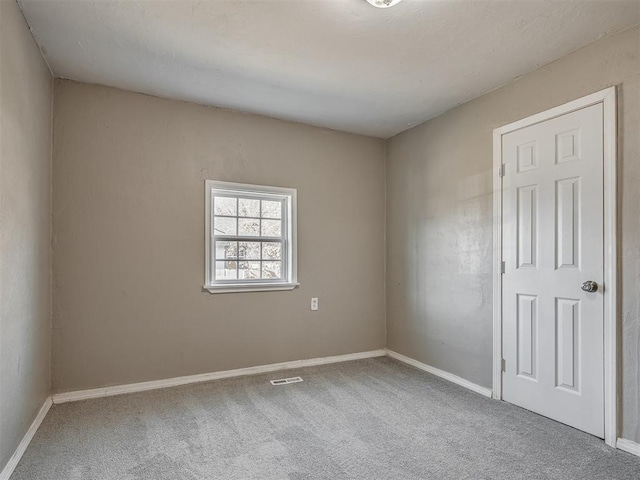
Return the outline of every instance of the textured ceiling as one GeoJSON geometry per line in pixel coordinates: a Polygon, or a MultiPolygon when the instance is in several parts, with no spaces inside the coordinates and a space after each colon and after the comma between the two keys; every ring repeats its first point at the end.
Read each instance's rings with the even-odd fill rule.
{"type": "Polygon", "coordinates": [[[85,82],[96,83],[165,97],[218,106],[372,136],[389,137],[565,55],[605,35],[620,30],[640,21],[640,1],[596,1],[523,1],[450,1],[406,0],[391,9],[376,9],[363,0],[210,0],[206,1],[18,0],[22,10],[55,75],[85,82]]]}

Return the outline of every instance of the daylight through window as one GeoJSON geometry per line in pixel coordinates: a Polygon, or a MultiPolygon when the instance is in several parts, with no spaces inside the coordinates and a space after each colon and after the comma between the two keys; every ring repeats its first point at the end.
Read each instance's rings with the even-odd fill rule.
{"type": "Polygon", "coordinates": [[[295,287],[295,189],[207,181],[207,271],[206,286],[211,291],[235,291],[285,289],[295,287]]]}

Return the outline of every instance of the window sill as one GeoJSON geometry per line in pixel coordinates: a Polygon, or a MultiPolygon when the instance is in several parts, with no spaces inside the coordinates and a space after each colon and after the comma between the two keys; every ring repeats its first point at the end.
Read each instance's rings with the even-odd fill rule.
{"type": "Polygon", "coordinates": [[[237,293],[254,292],[277,291],[281,291],[292,290],[299,286],[299,283],[289,283],[267,284],[257,284],[237,284],[211,285],[203,286],[203,290],[213,294],[224,293],[237,293]]]}

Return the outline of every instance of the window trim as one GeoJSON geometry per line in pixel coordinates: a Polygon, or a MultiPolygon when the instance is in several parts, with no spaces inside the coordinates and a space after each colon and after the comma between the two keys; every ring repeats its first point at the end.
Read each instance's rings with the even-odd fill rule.
{"type": "Polygon", "coordinates": [[[217,181],[211,180],[205,180],[205,276],[203,290],[213,293],[234,293],[258,291],[275,291],[292,290],[298,286],[297,275],[297,190],[292,188],[259,185],[217,181]],[[245,282],[224,281],[217,283],[213,283],[213,274],[211,262],[212,256],[212,221],[214,189],[233,196],[248,195],[258,196],[277,195],[289,197],[284,205],[287,210],[287,218],[283,218],[283,225],[286,229],[285,241],[286,250],[283,254],[287,256],[286,279],[273,281],[260,281],[252,280],[245,282]]]}

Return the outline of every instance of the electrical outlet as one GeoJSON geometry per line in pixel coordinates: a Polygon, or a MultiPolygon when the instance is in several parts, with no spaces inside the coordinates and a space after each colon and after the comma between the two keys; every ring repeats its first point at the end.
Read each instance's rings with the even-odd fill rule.
{"type": "Polygon", "coordinates": [[[311,310],[313,311],[317,311],[318,309],[318,298],[315,297],[311,299],[311,310]]]}

